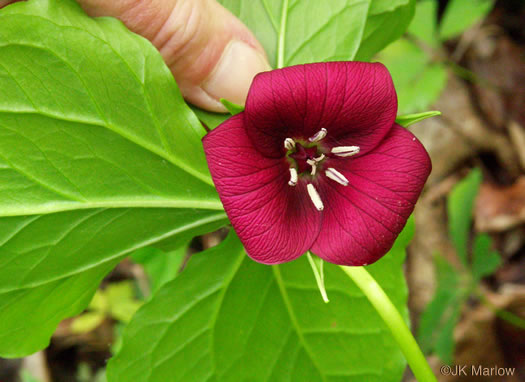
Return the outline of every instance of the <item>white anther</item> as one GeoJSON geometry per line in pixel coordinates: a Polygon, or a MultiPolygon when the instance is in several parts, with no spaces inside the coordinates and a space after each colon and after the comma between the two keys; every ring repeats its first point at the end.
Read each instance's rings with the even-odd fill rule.
{"type": "Polygon", "coordinates": [[[317,142],[323,139],[327,134],[327,130],[324,128],[320,129],[315,135],[309,138],[309,141],[312,142],[317,142]]]}
{"type": "Polygon", "coordinates": [[[312,169],[311,167],[311,171],[310,175],[313,176],[316,174],[317,168],[317,163],[315,163],[311,165],[312,169]]]}
{"type": "Polygon", "coordinates": [[[347,178],[342,174],[340,172],[333,168],[328,168],[325,172],[326,176],[331,179],[340,184],[344,186],[347,186],[349,182],[347,178]]]}
{"type": "Polygon", "coordinates": [[[291,186],[296,186],[298,180],[298,176],[297,171],[295,168],[292,167],[289,169],[290,173],[290,179],[288,183],[291,186]]]}
{"type": "Polygon", "coordinates": [[[307,190],[310,197],[315,207],[318,211],[323,211],[324,207],[323,203],[318,193],[313,184],[308,184],[307,186],[307,190]]]}
{"type": "Polygon", "coordinates": [[[291,149],[295,148],[295,142],[294,140],[290,138],[286,138],[284,141],[284,147],[288,150],[293,150],[291,149]]]}
{"type": "Polygon", "coordinates": [[[360,147],[358,146],[340,146],[336,147],[332,147],[331,152],[337,156],[343,157],[347,157],[355,155],[359,153],[360,151],[360,147]]]}

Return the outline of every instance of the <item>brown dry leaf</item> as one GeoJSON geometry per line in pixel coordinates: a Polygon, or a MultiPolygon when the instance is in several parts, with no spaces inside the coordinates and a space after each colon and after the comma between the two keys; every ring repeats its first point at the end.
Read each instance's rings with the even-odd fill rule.
{"type": "Polygon", "coordinates": [[[511,120],[508,125],[509,136],[518,156],[520,163],[522,169],[525,170],[525,125],[518,124],[515,120],[511,120]]]}
{"type": "Polygon", "coordinates": [[[71,327],[74,318],[69,318],[61,322],[53,335],[53,344],[60,348],[66,348],[74,346],[79,346],[83,348],[98,351],[107,351],[109,344],[113,343],[114,337],[114,322],[110,319],[106,319],[98,326],[93,330],[86,333],[79,333],[79,334],[72,332],[71,327]]]}
{"type": "Polygon", "coordinates": [[[441,181],[479,152],[489,152],[494,154],[498,159],[501,165],[513,176],[517,176],[520,172],[517,156],[508,138],[503,132],[491,128],[479,117],[479,113],[472,102],[468,87],[465,83],[454,76],[450,76],[446,87],[442,95],[433,108],[442,112],[442,116],[425,120],[410,127],[411,131],[420,139],[429,153],[432,160],[433,169],[427,184],[432,185],[441,181]]]}
{"type": "Polygon", "coordinates": [[[515,120],[519,124],[525,124],[525,77],[525,68],[524,49],[494,27],[484,27],[474,41],[467,57],[467,66],[481,79],[474,84],[474,94],[479,103],[481,111],[492,124],[503,129],[511,120],[515,120]]]}
{"type": "Polygon", "coordinates": [[[521,176],[512,186],[501,186],[483,182],[476,200],[474,213],[475,217],[475,226],[478,231],[486,232],[489,231],[505,231],[524,223],[525,223],[525,176],[521,176]]]}

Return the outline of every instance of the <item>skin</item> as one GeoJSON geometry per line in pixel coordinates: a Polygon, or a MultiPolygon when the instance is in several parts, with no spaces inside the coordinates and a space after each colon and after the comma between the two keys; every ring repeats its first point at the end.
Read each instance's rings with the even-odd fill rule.
{"type": "MultiPolygon", "coordinates": [[[[77,0],[86,12],[92,17],[109,16],[118,18],[132,31],[148,39],[157,47],[174,76],[185,98],[190,102],[206,110],[224,112],[225,110],[218,100],[223,97],[235,103],[244,104],[249,87],[256,73],[270,69],[264,50],[260,44],[246,26],[215,0],[77,0]]],[[[0,8],[15,1],[9,0],[0,0],[0,8]]]]}

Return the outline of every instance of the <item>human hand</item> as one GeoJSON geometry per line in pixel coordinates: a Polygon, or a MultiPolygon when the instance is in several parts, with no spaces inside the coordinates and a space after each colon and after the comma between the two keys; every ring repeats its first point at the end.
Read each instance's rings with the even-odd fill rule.
{"type": "MultiPolygon", "coordinates": [[[[259,72],[271,69],[262,47],[246,26],[215,0],[77,0],[87,13],[92,16],[112,16],[120,19],[130,30],[143,36],[149,40],[157,47],[174,76],[185,98],[190,102],[202,108],[212,111],[226,111],[218,99],[224,98],[238,104],[243,104],[253,77],[259,72]]],[[[0,8],[14,1],[12,0],[0,0],[0,8]]]]}

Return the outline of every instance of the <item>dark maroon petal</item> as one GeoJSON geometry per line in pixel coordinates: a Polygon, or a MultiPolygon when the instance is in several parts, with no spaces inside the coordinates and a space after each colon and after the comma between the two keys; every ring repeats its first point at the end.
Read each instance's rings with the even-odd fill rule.
{"type": "Polygon", "coordinates": [[[313,252],[327,261],[342,265],[363,265],[373,263],[385,254],[391,247],[404,226],[413,209],[431,169],[430,159],[424,148],[411,132],[395,124],[385,138],[374,150],[359,158],[329,159],[325,162],[325,167],[333,167],[345,176],[349,182],[348,186],[343,186],[323,176],[319,185],[325,205],[322,229],[312,248],[313,252]]]}
{"type": "Polygon", "coordinates": [[[391,77],[388,71],[382,64],[357,62],[331,62],[300,65],[262,73],[256,76],[249,91],[245,111],[245,120],[247,132],[257,149],[268,156],[274,157],[283,156],[283,141],[287,137],[307,140],[322,128],[327,129],[328,134],[323,143],[329,145],[336,145],[348,142],[361,148],[360,156],[372,149],[382,140],[394,123],[397,111],[397,98],[391,77]]]}
{"type": "Polygon", "coordinates": [[[276,159],[266,158],[254,148],[243,127],[243,112],[231,118],[209,133],[203,140],[204,149],[211,174],[226,212],[236,232],[243,243],[248,254],[256,261],[267,264],[277,264],[295,259],[307,251],[317,237],[321,223],[321,213],[315,209],[307,194],[306,185],[301,180],[294,188],[288,185],[290,175],[287,162],[284,158],[276,159]]]}

